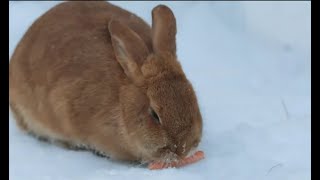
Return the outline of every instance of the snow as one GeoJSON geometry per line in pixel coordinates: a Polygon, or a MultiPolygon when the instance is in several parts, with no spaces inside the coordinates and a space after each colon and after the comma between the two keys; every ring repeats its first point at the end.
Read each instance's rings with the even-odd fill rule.
{"type": "MultiPolygon", "coordinates": [[[[178,29],[177,40],[178,56],[187,76],[193,84],[198,97],[204,123],[204,129],[203,138],[199,148],[205,152],[206,158],[198,163],[179,169],[169,169],[158,171],[151,171],[142,166],[121,162],[113,161],[93,155],[91,152],[66,150],[37,140],[21,132],[16,126],[9,109],[9,176],[11,180],[21,180],[25,179],[40,180],[66,180],[75,179],[79,180],[132,179],[184,179],[249,180],[254,179],[265,180],[274,179],[279,180],[288,179],[292,180],[311,179],[311,80],[310,47],[311,37],[310,32],[311,2],[248,2],[173,2],[167,1],[162,3],[171,7],[177,18],[178,29]]],[[[59,2],[9,2],[9,59],[12,54],[16,45],[32,22],[40,15],[59,2]]],[[[118,1],[113,3],[131,11],[151,23],[151,9],[160,2],[134,2],[118,1]]]]}

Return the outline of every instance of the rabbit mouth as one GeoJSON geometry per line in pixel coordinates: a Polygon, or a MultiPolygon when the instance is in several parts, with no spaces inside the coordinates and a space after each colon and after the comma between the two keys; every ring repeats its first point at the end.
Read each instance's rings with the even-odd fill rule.
{"type": "Polygon", "coordinates": [[[167,147],[169,146],[165,146],[161,148],[159,148],[156,152],[156,156],[154,157],[157,157],[152,160],[155,161],[167,163],[174,161],[177,161],[181,158],[171,149],[167,147]]]}
{"type": "Polygon", "coordinates": [[[178,161],[180,159],[178,155],[170,151],[169,151],[167,152],[166,152],[163,154],[162,155],[160,158],[160,161],[165,163],[169,163],[174,161],[178,161]]]}
{"type": "Polygon", "coordinates": [[[144,164],[148,164],[154,162],[160,162],[167,163],[175,161],[179,161],[177,160],[181,159],[177,154],[173,152],[166,146],[162,147],[157,149],[147,156],[146,156],[139,161],[144,164]]]}

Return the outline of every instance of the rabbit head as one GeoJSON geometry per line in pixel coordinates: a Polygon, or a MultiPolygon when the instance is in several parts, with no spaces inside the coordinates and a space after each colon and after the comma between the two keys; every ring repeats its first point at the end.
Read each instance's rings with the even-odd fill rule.
{"type": "Polygon", "coordinates": [[[163,5],[159,5],[152,10],[152,53],[147,47],[145,43],[139,35],[127,26],[116,20],[111,20],[108,26],[116,59],[124,72],[128,81],[127,85],[121,87],[119,96],[122,110],[122,116],[121,131],[127,139],[129,144],[133,145],[139,149],[137,152],[142,161],[155,161],[153,160],[169,161],[185,157],[193,148],[197,147],[201,139],[202,131],[202,119],[195,93],[191,84],[186,77],[176,55],[176,23],[175,18],[171,10],[167,7],[163,5]]]}

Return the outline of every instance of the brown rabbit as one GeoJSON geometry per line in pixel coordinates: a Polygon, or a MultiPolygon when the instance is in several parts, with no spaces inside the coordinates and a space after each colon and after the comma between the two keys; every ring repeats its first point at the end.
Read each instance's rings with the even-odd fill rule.
{"type": "Polygon", "coordinates": [[[176,29],[175,17],[170,9],[162,4],[152,9],[152,28],[137,16],[120,8],[105,2],[64,2],[51,9],[34,22],[16,48],[9,65],[9,81],[10,105],[18,125],[22,129],[37,136],[67,145],[77,147],[81,145],[98,150],[115,159],[145,162],[178,160],[184,157],[200,143],[202,132],[202,120],[195,93],[190,83],[187,79],[177,58],[175,41],[176,29]]]}

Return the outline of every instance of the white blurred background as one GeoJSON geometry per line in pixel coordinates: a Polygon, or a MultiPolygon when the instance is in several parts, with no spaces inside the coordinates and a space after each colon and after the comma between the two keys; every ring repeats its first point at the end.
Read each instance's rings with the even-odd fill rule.
{"type": "MultiPolygon", "coordinates": [[[[17,129],[10,113],[9,175],[11,180],[30,179],[91,179],[176,179],[180,178],[189,179],[217,179],[221,180],[276,179],[304,180],[311,179],[310,153],[311,124],[311,2],[291,2],[287,1],[279,2],[268,1],[262,2],[198,2],[194,1],[182,2],[163,1],[141,2],[114,1],[113,3],[138,15],[151,24],[151,9],[161,3],[169,6],[176,16],[178,29],[177,40],[178,56],[187,76],[193,84],[198,96],[204,123],[204,130],[203,139],[199,148],[205,151],[206,159],[196,164],[180,169],[171,169],[160,171],[149,171],[143,167],[112,161],[97,157],[87,152],[80,152],[68,151],[36,140],[24,134],[17,129]]],[[[27,29],[35,19],[59,2],[9,2],[9,60],[15,47],[27,29]]]]}

